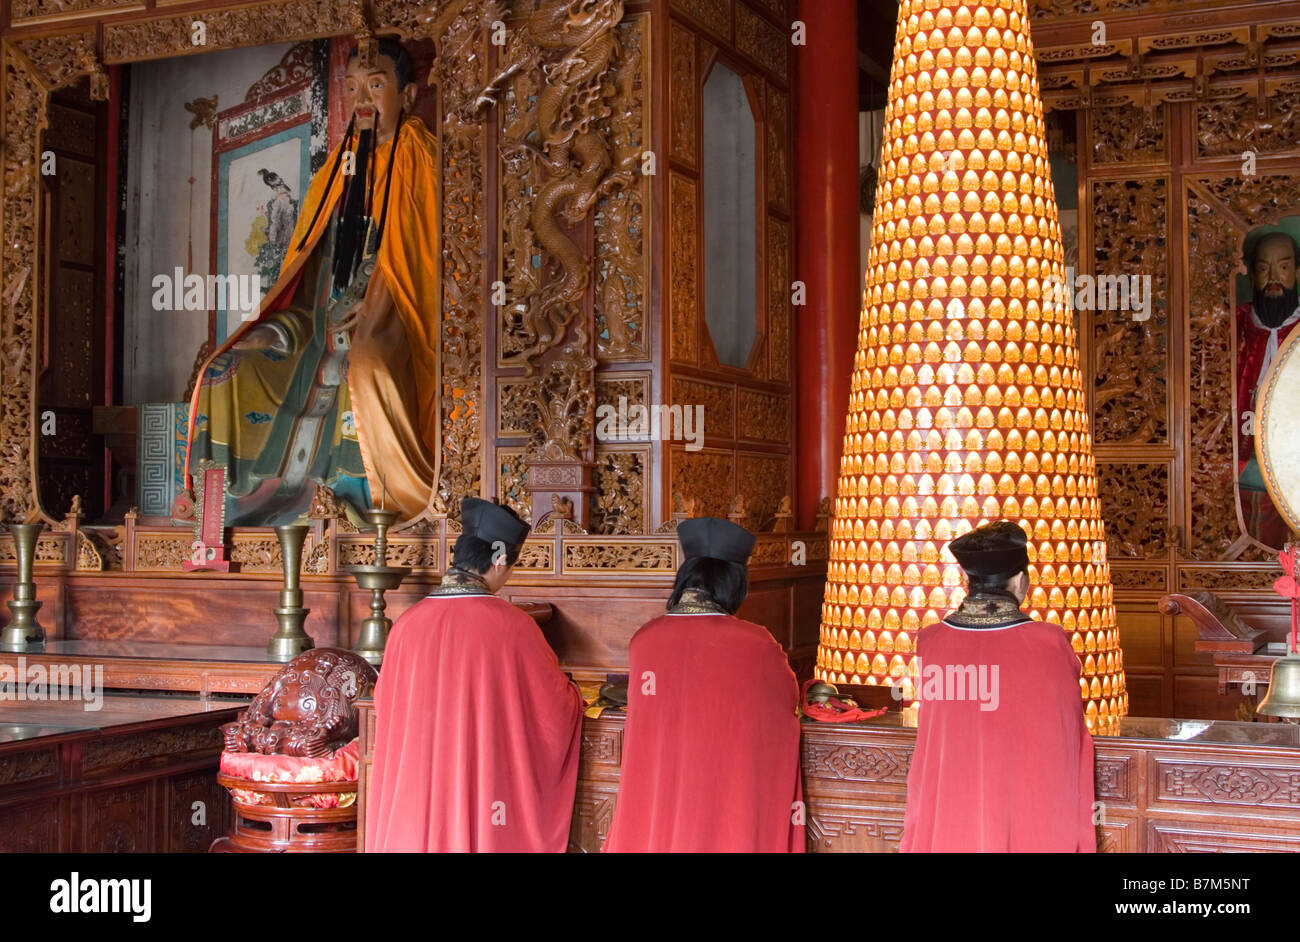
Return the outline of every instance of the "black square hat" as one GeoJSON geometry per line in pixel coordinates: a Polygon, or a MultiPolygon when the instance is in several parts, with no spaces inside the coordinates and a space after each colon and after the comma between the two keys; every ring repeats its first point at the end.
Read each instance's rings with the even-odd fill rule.
{"type": "Polygon", "coordinates": [[[1026,534],[1018,524],[1010,521],[997,521],[980,527],[952,541],[949,545],[949,550],[960,566],[969,573],[982,576],[1013,575],[1027,569],[1029,563],[1026,534]]]}
{"type": "Polygon", "coordinates": [[[676,531],[686,558],[707,557],[742,564],[746,563],[752,551],[756,538],[754,534],[728,520],[709,517],[685,519],[679,522],[676,531]]]}
{"type": "Polygon", "coordinates": [[[463,532],[490,544],[498,541],[512,547],[523,543],[531,529],[530,525],[517,518],[507,509],[493,502],[474,497],[465,497],[461,503],[463,532]]]}

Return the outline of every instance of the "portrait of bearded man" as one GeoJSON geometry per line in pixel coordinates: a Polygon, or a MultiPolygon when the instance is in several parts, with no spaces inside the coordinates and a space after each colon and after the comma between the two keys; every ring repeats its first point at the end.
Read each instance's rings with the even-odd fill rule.
{"type": "Polygon", "coordinates": [[[1287,232],[1272,231],[1248,243],[1246,261],[1252,292],[1251,300],[1236,308],[1236,394],[1238,447],[1237,452],[1238,485],[1244,521],[1248,533],[1269,547],[1281,548],[1289,537],[1289,527],[1268,496],[1255,454],[1255,408],[1259,385],[1281,344],[1300,321],[1300,292],[1297,287],[1297,244],[1287,232]]]}
{"type": "MultiPolygon", "coordinates": [[[[382,502],[411,520],[427,508],[438,479],[440,411],[438,392],[440,303],[438,235],[437,140],[413,111],[418,88],[410,55],[397,41],[383,39],[370,63],[353,50],[346,76],[347,131],[306,191],[279,277],[268,292],[255,319],[243,325],[203,365],[190,405],[185,475],[203,488],[208,469],[225,469],[225,526],[281,525],[294,522],[308,511],[317,483],[331,488],[353,514],[382,502]]],[[[204,493],[205,503],[223,495],[204,493]]]]}

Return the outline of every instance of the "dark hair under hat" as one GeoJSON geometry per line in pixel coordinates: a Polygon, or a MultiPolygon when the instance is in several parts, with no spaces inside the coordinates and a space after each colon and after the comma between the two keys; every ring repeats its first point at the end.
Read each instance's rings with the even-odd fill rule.
{"type": "Polygon", "coordinates": [[[463,532],[488,544],[502,542],[507,548],[521,546],[532,528],[509,508],[475,497],[465,497],[461,503],[463,532]]]}
{"type": "Polygon", "coordinates": [[[686,558],[706,557],[745,565],[752,551],[756,537],[747,530],[725,519],[709,517],[685,519],[678,523],[676,531],[686,558]]]}
{"type": "Polygon", "coordinates": [[[1009,521],[998,521],[978,528],[952,541],[948,548],[958,563],[969,574],[988,577],[1004,576],[1009,578],[1028,568],[1027,538],[1021,526],[1009,521]]]}

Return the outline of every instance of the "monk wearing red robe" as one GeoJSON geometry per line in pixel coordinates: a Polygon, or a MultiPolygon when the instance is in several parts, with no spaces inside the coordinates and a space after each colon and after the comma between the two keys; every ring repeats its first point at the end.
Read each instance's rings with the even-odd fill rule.
{"type": "Polygon", "coordinates": [[[643,626],[630,641],[630,671],[622,769],[615,813],[603,850],[613,852],[802,852],[805,845],[799,751],[798,688],[783,648],[764,627],[734,617],[747,592],[747,561],[755,541],[753,534],[723,519],[699,518],[681,521],[677,530],[686,560],[679,571],[666,613],[643,626]]]}
{"type": "Polygon", "coordinates": [[[908,777],[907,803],[901,848],[902,852],[1095,852],[1093,743],[1085,724],[1080,688],[1080,664],[1061,626],[1031,620],[1019,610],[1028,589],[1026,534],[1017,524],[1004,521],[980,528],[950,543],[949,549],[966,574],[969,595],[943,622],[923,627],[916,646],[921,666],[915,680],[920,701],[918,738],[908,777]]]}
{"type": "Polygon", "coordinates": [[[473,497],[462,503],[463,532],[453,549],[453,563],[439,588],[400,617],[391,632],[375,694],[377,729],[366,822],[366,852],[563,852],[567,847],[578,769],[582,706],[579,690],[559,669],[558,661],[534,620],[494,594],[504,586],[530,528],[512,510],[473,497]]]}

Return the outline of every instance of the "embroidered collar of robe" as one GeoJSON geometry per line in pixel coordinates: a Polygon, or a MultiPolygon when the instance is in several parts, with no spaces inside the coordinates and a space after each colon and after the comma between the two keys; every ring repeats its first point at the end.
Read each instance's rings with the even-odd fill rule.
{"type": "Polygon", "coordinates": [[[1032,620],[1019,609],[1019,604],[1013,596],[987,593],[979,593],[967,597],[958,608],[944,619],[945,623],[957,628],[990,628],[1007,627],[1032,620]]]}

